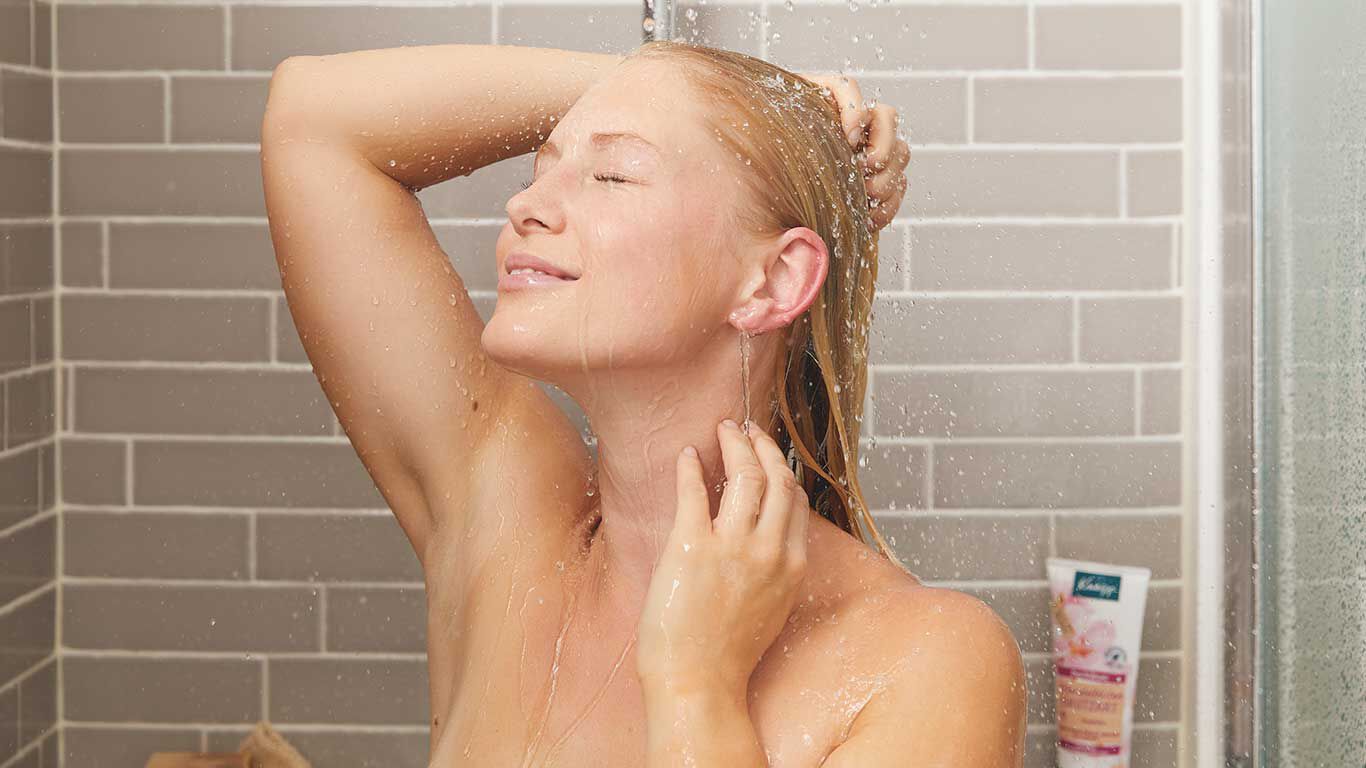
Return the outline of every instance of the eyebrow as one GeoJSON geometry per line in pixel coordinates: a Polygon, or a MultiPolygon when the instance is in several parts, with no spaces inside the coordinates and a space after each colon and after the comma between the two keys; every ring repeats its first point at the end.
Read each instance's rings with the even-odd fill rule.
{"type": "MultiPolygon", "coordinates": [[[[625,141],[632,143],[637,143],[657,153],[660,151],[658,146],[636,133],[632,132],[594,132],[589,139],[594,146],[600,148],[609,144],[625,141]]],[[[547,140],[536,154],[559,155],[562,150],[551,140],[547,140]]]]}

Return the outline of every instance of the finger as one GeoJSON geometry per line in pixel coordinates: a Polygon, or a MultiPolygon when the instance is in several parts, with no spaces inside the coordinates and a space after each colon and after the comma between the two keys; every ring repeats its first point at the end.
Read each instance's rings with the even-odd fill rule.
{"type": "Polygon", "coordinates": [[[892,198],[894,194],[905,187],[906,177],[903,172],[889,169],[865,180],[865,189],[869,197],[884,201],[892,198]]]}
{"type": "Polygon", "coordinates": [[[879,231],[889,225],[893,220],[900,204],[900,195],[895,198],[887,201],[876,200],[872,202],[869,214],[869,229],[874,232],[879,231]]]}
{"type": "Polygon", "coordinates": [[[860,85],[852,78],[841,75],[837,79],[840,86],[838,93],[841,110],[841,126],[851,146],[856,150],[863,144],[871,118],[870,111],[864,104],[860,85]]]}
{"type": "Polygon", "coordinates": [[[880,161],[880,167],[874,171],[865,166],[865,184],[870,190],[879,189],[884,191],[890,189],[894,180],[903,174],[908,164],[910,152],[905,142],[894,138],[892,147],[880,161]]]}
{"type": "Polygon", "coordinates": [[[896,133],[898,114],[894,108],[887,105],[880,105],[871,111],[868,144],[864,157],[865,174],[871,176],[887,167],[898,144],[896,133]]]}
{"type": "Polygon", "coordinates": [[[739,427],[723,423],[717,427],[722,451],[724,469],[727,480],[715,526],[716,530],[747,533],[753,529],[753,519],[761,501],[766,483],[766,475],[752,448],[750,440],[739,427]]]}
{"type": "Polygon", "coordinates": [[[870,210],[870,218],[872,225],[879,229],[890,223],[899,209],[902,202],[907,184],[907,178],[903,175],[897,179],[893,188],[885,199],[877,198],[877,205],[870,210]]]}
{"type": "Polygon", "coordinates": [[[866,186],[870,200],[870,215],[876,220],[884,224],[890,221],[899,208],[908,185],[908,180],[903,170],[899,170],[896,164],[876,176],[867,180],[866,186]]]}
{"type": "Polygon", "coordinates": [[[795,560],[804,565],[807,551],[807,538],[811,515],[814,514],[810,507],[808,497],[803,488],[798,487],[792,501],[793,510],[790,515],[790,522],[787,528],[785,540],[789,562],[795,560]]]}
{"type": "Polygon", "coordinates": [[[793,506],[793,498],[796,488],[795,478],[782,451],[774,440],[759,425],[751,423],[751,440],[756,453],[769,476],[755,532],[760,536],[773,542],[776,547],[781,545],[788,526],[793,506]]]}
{"type": "Polygon", "coordinates": [[[863,140],[865,128],[869,121],[868,109],[863,106],[861,89],[853,79],[843,75],[835,74],[808,78],[829,89],[837,106],[842,130],[851,146],[857,149],[863,140]]]}
{"type": "Polygon", "coordinates": [[[674,528],[694,535],[711,532],[710,498],[707,489],[700,457],[696,455],[688,455],[685,451],[680,450],[677,463],[677,507],[674,528]]]}

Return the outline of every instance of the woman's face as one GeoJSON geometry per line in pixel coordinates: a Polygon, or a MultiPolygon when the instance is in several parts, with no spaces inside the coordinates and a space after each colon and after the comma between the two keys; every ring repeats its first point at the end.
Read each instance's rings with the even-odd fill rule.
{"type": "Polygon", "coordinates": [[[507,219],[495,249],[500,281],[496,309],[482,336],[483,347],[497,362],[531,377],[561,384],[593,371],[667,367],[693,358],[700,346],[716,341],[762,272],[743,263],[752,243],[733,227],[730,217],[743,192],[720,143],[701,125],[686,83],[665,64],[629,60],[589,89],[556,125],[535,158],[533,183],[506,203],[507,219]],[[526,252],[550,263],[578,279],[509,288],[507,260],[513,252],[526,252]]]}

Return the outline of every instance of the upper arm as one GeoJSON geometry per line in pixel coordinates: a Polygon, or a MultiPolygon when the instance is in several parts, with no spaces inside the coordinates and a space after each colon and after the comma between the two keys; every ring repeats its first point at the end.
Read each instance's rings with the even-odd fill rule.
{"type": "Polygon", "coordinates": [[[1026,714],[1024,670],[1018,646],[1010,630],[986,604],[965,593],[936,589],[935,605],[943,609],[915,617],[915,631],[899,633],[901,637],[914,637],[888,687],[868,703],[856,718],[848,738],[827,757],[822,768],[866,768],[911,765],[921,768],[1019,768],[1023,763],[1026,714]]]}
{"type": "Polygon", "coordinates": [[[470,476],[498,419],[523,419],[516,432],[524,435],[528,420],[548,419],[544,394],[531,381],[510,372],[487,358],[479,340],[485,326],[447,254],[441,249],[414,192],[384,173],[338,137],[300,117],[289,96],[292,68],[303,65],[291,60],[276,70],[262,127],[261,163],[271,236],[289,310],[314,371],[345,432],[421,558],[435,528],[446,523],[433,512],[439,507],[446,516],[467,505],[462,496],[474,486],[470,476]],[[431,486],[439,478],[444,493],[439,504],[433,504],[431,486]]]}

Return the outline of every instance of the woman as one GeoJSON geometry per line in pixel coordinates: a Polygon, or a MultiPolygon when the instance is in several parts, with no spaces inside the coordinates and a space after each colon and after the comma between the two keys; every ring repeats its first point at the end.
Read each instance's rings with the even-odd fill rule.
{"type": "Polygon", "coordinates": [[[1024,738],[1024,683],[1018,648],[1004,624],[982,602],[959,592],[924,587],[890,555],[864,507],[855,472],[866,368],[867,326],[876,266],[875,234],[901,203],[907,154],[890,108],[866,109],[856,84],[836,78],[801,78],[757,59],[701,46],[658,42],[624,57],[512,46],[443,45],[291,58],[276,70],[262,130],[262,161],[273,240],[289,307],[315,371],[349,437],[413,545],[427,580],[432,766],[1019,766],[1024,738]],[[496,312],[483,324],[412,192],[535,148],[534,176],[509,202],[495,249],[499,288],[496,312]],[[597,436],[597,457],[534,380],[558,385],[583,408],[597,436]],[[855,525],[874,536],[877,553],[855,536],[855,525]]]}

